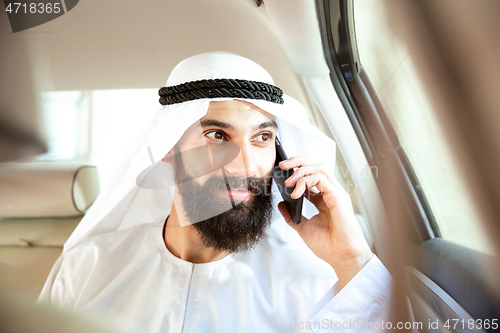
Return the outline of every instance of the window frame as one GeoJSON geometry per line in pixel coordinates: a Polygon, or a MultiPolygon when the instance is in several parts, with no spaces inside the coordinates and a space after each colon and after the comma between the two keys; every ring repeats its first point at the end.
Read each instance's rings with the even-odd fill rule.
{"type": "MultiPolygon", "coordinates": [[[[374,177],[378,188],[383,191],[386,186],[387,175],[384,171],[389,160],[396,161],[398,176],[404,180],[400,185],[398,190],[404,201],[408,215],[408,219],[411,223],[420,242],[437,237],[441,238],[441,232],[417,177],[378,98],[360,61],[356,41],[353,0],[316,0],[316,8],[325,58],[330,70],[330,79],[350,121],[370,166],[381,171],[379,177],[374,177]]],[[[382,196],[383,204],[387,207],[386,199],[382,196]]]]}

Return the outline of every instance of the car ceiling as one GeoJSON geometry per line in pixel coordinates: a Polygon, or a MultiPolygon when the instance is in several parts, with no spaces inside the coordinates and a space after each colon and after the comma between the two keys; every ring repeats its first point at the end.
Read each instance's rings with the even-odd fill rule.
{"type": "MultiPolygon", "coordinates": [[[[82,1],[63,16],[37,27],[2,38],[25,38],[28,43],[36,70],[40,91],[119,89],[156,88],[164,85],[170,72],[177,63],[188,56],[208,51],[229,51],[245,56],[257,62],[269,71],[275,81],[285,92],[307,105],[307,101],[300,76],[317,76],[329,73],[324,60],[314,6],[314,2],[270,0],[263,6],[258,8],[253,0],[221,0],[213,1],[179,0],[138,2],[129,0],[117,0],[99,1],[82,1]]],[[[10,31],[7,20],[3,20],[0,31],[10,31]]]]}

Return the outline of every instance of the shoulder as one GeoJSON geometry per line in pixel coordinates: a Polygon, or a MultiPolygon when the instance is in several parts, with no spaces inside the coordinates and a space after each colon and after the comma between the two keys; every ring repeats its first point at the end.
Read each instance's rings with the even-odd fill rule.
{"type": "Polygon", "coordinates": [[[100,234],[85,238],[81,241],[70,248],[64,251],[65,257],[79,256],[92,254],[94,256],[98,255],[102,256],[119,252],[123,255],[134,254],[138,248],[144,250],[140,252],[156,249],[157,243],[152,241],[154,238],[161,237],[162,223],[144,223],[128,228],[100,234]]]}
{"type": "Polygon", "coordinates": [[[113,273],[113,271],[121,270],[158,252],[158,238],[161,238],[162,224],[154,223],[147,223],[134,226],[126,229],[100,234],[86,238],[77,244],[66,250],[62,254],[64,266],[67,274],[71,276],[72,283],[86,281],[92,273],[105,271],[113,273]]]}

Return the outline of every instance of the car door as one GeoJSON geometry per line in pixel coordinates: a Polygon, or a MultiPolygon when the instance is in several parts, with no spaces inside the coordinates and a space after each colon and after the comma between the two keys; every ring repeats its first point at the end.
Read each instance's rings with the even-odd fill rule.
{"type": "MultiPolygon", "coordinates": [[[[498,167],[498,141],[484,135],[488,130],[497,131],[480,125],[481,110],[490,115],[495,102],[488,103],[488,88],[482,88],[483,99],[473,100],[473,91],[467,90],[460,83],[484,86],[485,82],[469,73],[470,58],[450,59],[460,44],[449,31],[461,32],[471,45],[477,36],[482,37],[484,50],[499,50],[492,36],[500,12],[493,2],[461,3],[475,12],[459,29],[456,21],[445,19],[452,15],[460,18],[464,11],[455,9],[452,3],[438,5],[427,1],[317,0],[316,6],[326,60],[330,69],[330,78],[361,144],[370,166],[377,168],[376,182],[391,224],[390,237],[394,250],[401,251],[394,272],[399,277],[404,277],[403,284],[410,299],[415,322],[422,325],[415,327],[422,332],[446,331],[457,332],[489,332],[498,330],[500,316],[498,290],[498,228],[495,224],[499,212],[492,198],[498,198],[498,179],[487,171],[498,167]],[[452,134],[460,129],[474,145],[460,144],[452,134]],[[453,109],[455,113],[439,113],[444,109],[453,109]],[[488,24],[478,24],[484,16],[488,24]],[[434,69],[431,65],[441,66],[439,71],[434,69]],[[479,163],[489,158],[488,165],[479,163]],[[450,117],[461,121],[447,121],[450,117]]],[[[498,88],[498,78],[489,82],[498,88]]],[[[498,126],[498,118],[492,117],[491,121],[498,126]]],[[[490,66],[494,74],[498,66],[490,66]]]]}

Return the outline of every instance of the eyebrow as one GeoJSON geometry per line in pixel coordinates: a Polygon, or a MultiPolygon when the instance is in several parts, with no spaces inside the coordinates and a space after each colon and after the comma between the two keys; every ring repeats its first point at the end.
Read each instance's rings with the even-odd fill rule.
{"type": "Polygon", "coordinates": [[[260,129],[271,128],[269,127],[277,129],[278,127],[276,122],[274,121],[267,121],[257,126],[257,129],[260,129]]]}
{"type": "MultiPolygon", "coordinates": [[[[205,119],[207,120],[202,120],[200,123],[202,127],[214,126],[222,128],[231,130],[235,128],[230,124],[218,120],[212,119],[205,119]]],[[[255,127],[255,129],[275,128],[276,129],[278,128],[277,123],[274,121],[270,120],[262,123],[255,127]]]]}

